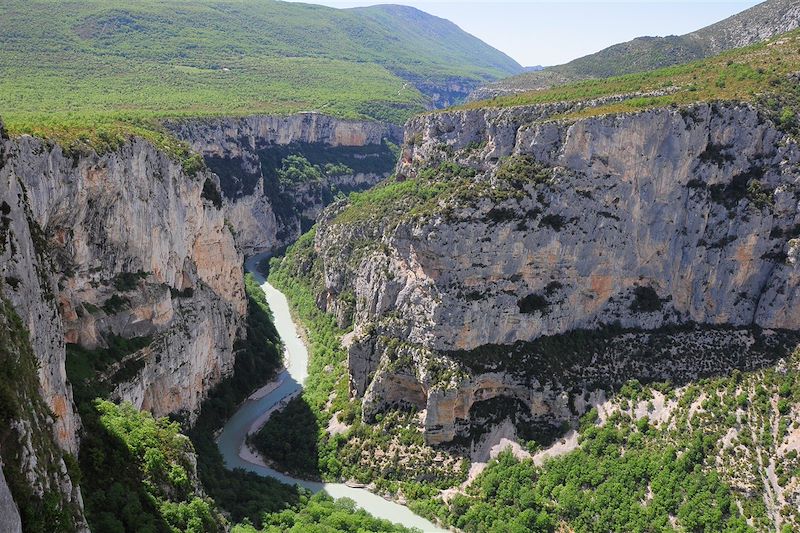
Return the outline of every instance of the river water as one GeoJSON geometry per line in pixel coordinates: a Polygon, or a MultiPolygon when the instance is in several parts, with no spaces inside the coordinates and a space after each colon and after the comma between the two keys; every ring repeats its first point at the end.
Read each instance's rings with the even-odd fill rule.
{"type": "Polygon", "coordinates": [[[257,271],[256,264],[267,255],[258,255],[247,260],[246,268],[260,283],[273,314],[276,328],[286,348],[284,361],[287,368],[275,379],[279,385],[260,398],[247,400],[227,422],[217,440],[219,449],[228,468],[240,468],[274,478],[286,484],[302,486],[314,492],[323,490],[335,498],[347,497],[355,501],[357,505],[375,516],[410,527],[416,527],[425,532],[446,532],[402,505],[389,501],[362,488],[350,487],[341,483],[324,483],[297,479],[255,462],[253,458],[245,459],[240,455],[246,435],[253,425],[268,411],[292,394],[298,394],[307,376],[308,352],[291,317],[286,297],[266,281],[257,271]]]}

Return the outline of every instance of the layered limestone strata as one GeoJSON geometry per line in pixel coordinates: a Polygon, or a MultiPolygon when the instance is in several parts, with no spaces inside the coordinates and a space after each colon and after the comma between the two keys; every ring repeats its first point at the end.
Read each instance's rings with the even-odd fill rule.
{"type": "MultiPolygon", "coordinates": [[[[138,339],[143,347],[110,366],[99,378],[113,391],[112,396],[153,412],[157,417],[181,411],[191,422],[210,388],[233,370],[235,342],[244,334],[246,300],[243,282],[243,259],[219,205],[218,179],[208,171],[189,176],[178,163],[143,140],[133,138],[108,154],[65,153],[60,146],[27,136],[11,139],[3,136],[0,151],[0,287],[29,334],[32,351],[38,363],[39,392],[53,414],[52,428],[57,443],[65,450],[77,455],[79,422],[65,368],[67,342],[99,350],[115,339],[138,339]]],[[[64,498],[80,506],[80,493],[73,487],[60,460],[64,498]]],[[[20,466],[29,470],[33,490],[50,482],[38,475],[35,461],[20,466]]],[[[21,434],[33,438],[37,433],[20,425],[21,434]]]]}
{"type": "MultiPolygon", "coordinates": [[[[555,398],[565,390],[591,388],[590,380],[580,372],[585,362],[566,369],[564,376],[530,373],[517,365],[537,352],[540,359],[559,358],[559,350],[538,353],[536,342],[568,343],[577,331],[614,331],[640,335],[693,325],[699,329],[685,343],[697,357],[684,359],[675,376],[707,375],[764,360],[761,338],[777,339],[772,353],[782,353],[796,342],[788,332],[800,327],[798,263],[800,227],[800,151],[794,141],[751,106],[732,104],[712,104],[568,121],[547,120],[564,105],[458,111],[416,117],[407,125],[405,152],[396,172],[403,178],[425,177],[443,162],[473,169],[469,187],[437,169],[444,187],[463,187],[464,194],[443,194],[424,211],[373,221],[339,215],[346,206],[329,207],[317,229],[312,256],[320,271],[318,302],[345,323],[353,320],[356,339],[350,349],[351,390],[363,398],[366,416],[402,399],[426,409],[426,437],[430,443],[449,441],[467,425],[473,403],[500,395],[521,399],[534,415],[538,409],[530,391],[552,390],[555,398]],[[710,358],[703,346],[728,345],[732,362],[710,358]],[[491,368],[470,364],[491,352],[491,368]]],[[[618,380],[670,378],[668,351],[652,350],[653,357],[664,362],[639,370],[640,353],[633,344],[612,367],[621,369],[618,380]]]]}
{"type": "Polygon", "coordinates": [[[7,286],[6,294],[27,325],[38,361],[43,395],[57,416],[56,432],[64,448],[75,451],[77,423],[65,370],[65,341],[91,349],[104,346],[109,336],[153,338],[151,345],[131,355],[120,368],[112,368],[107,377],[119,396],[158,415],[185,410],[191,419],[208,389],[233,368],[234,342],[241,334],[246,302],[243,284],[242,255],[236,248],[222,211],[207,197],[209,188],[217,187],[212,174],[187,175],[179,164],[143,140],[132,139],[114,152],[100,156],[65,154],[59,146],[26,136],[3,142],[0,199],[4,212],[0,267],[7,286]],[[126,370],[115,377],[113,370],[126,370]]]}
{"type": "Polygon", "coordinates": [[[189,143],[193,150],[203,155],[208,167],[220,177],[227,218],[235,229],[237,241],[246,254],[276,249],[292,242],[311,226],[324,206],[330,203],[338,193],[365,190],[392,173],[396,158],[387,142],[399,143],[403,134],[399,128],[387,123],[342,120],[316,113],[302,113],[289,116],[258,116],[180,121],[167,123],[167,127],[179,138],[189,143]],[[300,155],[323,170],[321,178],[290,183],[279,180],[277,174],[285,157],[300,155]],[[347,170],[324,171],[327,164],[345,165],[347,170]]]}

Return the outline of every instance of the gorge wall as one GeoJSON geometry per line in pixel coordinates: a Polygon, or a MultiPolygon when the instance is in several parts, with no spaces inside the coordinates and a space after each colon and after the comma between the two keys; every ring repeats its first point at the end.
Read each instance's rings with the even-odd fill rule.
{"type": "Polygon", "coordinates": [[[521,403],[528,419],[556,424],[585,410],[594,390],[610,390],[630,379],[683,381],[740,368],[755,368],[785,354],[797,345],[800,220],[798,184],[800,150],[794,141],[754,108],[744,104],[705,104],[575,120],[547,120],[551,114],[564,112],[563,105],[457,111],[420,116],[409,122],[395,186],[411,191],[374,204],[381,216],[365,217],[341,201],[323,214],[311,249],[305,251],[305,275],[313,271],[319,306],[335,314],[342,325],[352,322],[355,332],[348,359],[352,392],[362,398],[366,418],[394,404],[412,404],[425,411],[425,440],[444,443],[468,432],[471,418],[480,418],[482,402],[497,397],[521,403]]]}
{"type": "MultiPolygon", "coordinates": [[[[73,455],[77,453],[80,425],[66,373],[67,343],[91,351],[113,346],[117,358],[103,366],[99,379],[115,399],[127,400],[160,416],[181,411],[192,421],[209,389],[231,371],[235,358],[234,343],[242,335],[246,304],[243,279],[243,260],[221,210],[213,200],[219,183],[212,173],[187,174],[180,164],[144,140],[132,138],[110,153],[67,153],[58,145],[24,135],[14,139],[3,138],[0,156],[0,289],[24,327],[38,367],[38,390],[51,414],[52,431],[59,448],[73,455]]],[[[20,459],[33,487],[43,485],[36,465],[59,464],[65,502],[78,501],[62,461],[38,456],[40,451],[33,445],[20,459]]],[[[34,432],[21,421],[19,438],[33,441],[34,432]]]]}
{"type": "Polygon", "coordinates": [[[219,176],[223,193],[226,216],[235,229],[237,242],[246,254],[277,249],[289,244],[311,227],[320,211],[340,193],[364,190],[391,174],[397,158],[391,143],[401,143],[402,133],[399,127],[385,123],[343,120],[316,113],[304,113],[288,116],[259,116],[170,122],[166,125],[177,137],[189,143],[193,150],[202,154],[209,168],[219,176]],[[310,172],[300,176],[281,172],[290,156],[300,156],[308,162],[310,172]]]}
{"type": "MultiPolygon", "coordinates": [[[[85,529],[80,489],[71,479],[70,460],[78,454],[81,426],[72,389],[91,379],[92,393],[127,401],[158,416],[177,413],[192,422],[209,390],[233,371],[238,341],[244,339],[247,307],[243,276],[244,253],[276,249],[294,240],[337,195],[367,188],[391,173],[397,159],[392,139],[400,143],[400,129],[387,124],[336,120],[315,113],[286,117],[255,117],[168,123],[170,130],[204,156],[208,169],[188,173],[180,162],[143,139],[132,137],[102,155],[85,148],[69,148],[31,136],[7,137],[0,123],[0,293],[4,303],[1,326],[20,339],[4,356],[20,364],[17,353],[27,353],[37,372],[20,404],[40,405],[39,410],[10,413],[14,442],[0,442],[0,453],[13,500],[0,502],[9,509],[9,527],[16,527],[12,503],[24,501],[30,488],[40,499],[55,494],[60,507],[73,523],[65,529],[85,529]],[[67,377],[68,357],[77,373],[67,377]]],[[[31,522],[29,507],[21,504],[22,524],[31,522]]]]}

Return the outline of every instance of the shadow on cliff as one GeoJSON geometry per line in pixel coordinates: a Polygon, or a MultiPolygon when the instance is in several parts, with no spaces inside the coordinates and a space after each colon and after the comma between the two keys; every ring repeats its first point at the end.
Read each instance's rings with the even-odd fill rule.
{"type": "Polygon", "coordinates": [[[507,388],[494,396],[471,405],[467,419],[456,422],[462,428],[453,444],[473,447],[495,428],[508,421],[515,425],[517,437],[547,447],[577,426],[581,415],[616,395],[632,397],[644,384],[667,389],[683,386],[707,378],[728,377],[737,372],[752,372],[775,365],[779,359],[789,356],[800,343],[800,332],[785,330],[764,330],[760,328],[687,324],[646,331],[611,327],[593,331],[579,330],[511,345],[487,345],[471,351],[449,352],[449,356],[465,365],[474,377],[503,368],[507,376],[507,388]]]}
{"type": "Polygon", "coordinates": [[[302,396],[298,396],[288,402],[285,408],[274,412],[264,427],[251,437],[250,441],[265,458],[273,462],[273,466],[294,476],[311,480],[320,480],[320,471],[318,466],[319,452],[317,444],[320,427],[313,410],[302,396]]]}

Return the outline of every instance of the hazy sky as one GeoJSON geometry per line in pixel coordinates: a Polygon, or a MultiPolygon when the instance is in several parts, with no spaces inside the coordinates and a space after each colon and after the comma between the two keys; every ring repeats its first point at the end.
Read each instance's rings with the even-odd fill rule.
{"type": "Polygon", "coordinates": [[[411,5],[432,14],[451,20],[463,29],[508,54],[524,66],[560,64],[617,43],[644,35],[678,35],[698,29],[757,4],[759,0],[712,0],[632,1],[566,0],[562,1],[510,0],[491,2],[484,0],[471,0],[456,2],[449,0],[400,0],[390,1],[306,0],[307,3],[323,4],[335,7],[349,7],[387,3],[411,5]]]}

